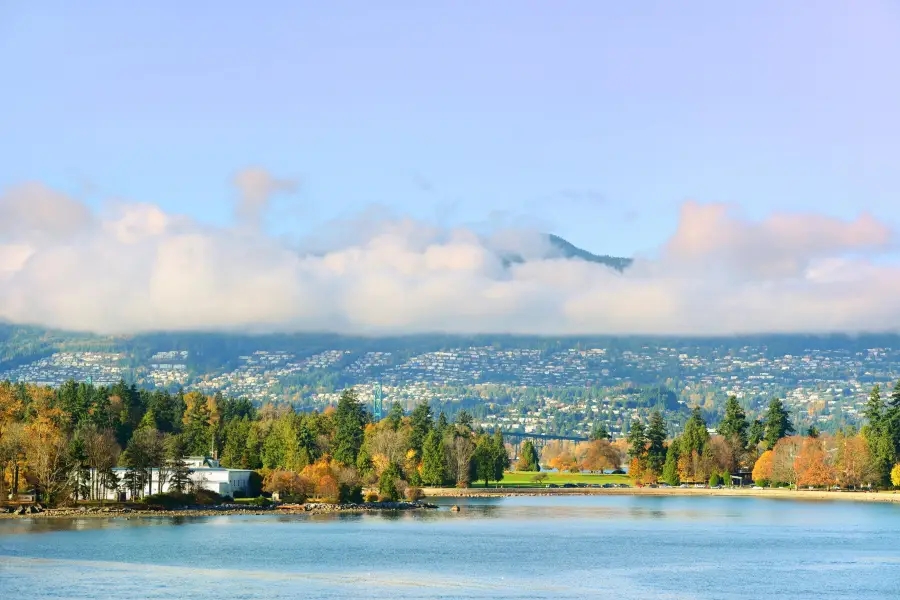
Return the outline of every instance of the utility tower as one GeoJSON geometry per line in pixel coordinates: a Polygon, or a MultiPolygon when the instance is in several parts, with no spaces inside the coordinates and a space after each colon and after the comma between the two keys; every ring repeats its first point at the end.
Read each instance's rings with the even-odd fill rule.
{"type": "Polygon", "coordinates": [[[382,382],[378,381],[374,384],[373,412],[374,420],[379,421],[383,418],[383,393],[381,383],[382,382]]]}

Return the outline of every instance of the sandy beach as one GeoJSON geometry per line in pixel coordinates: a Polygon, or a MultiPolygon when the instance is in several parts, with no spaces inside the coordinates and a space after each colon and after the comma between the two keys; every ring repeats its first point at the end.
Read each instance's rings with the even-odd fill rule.
{"type": "Polygon", "coordinates": [[[732,488],[717,489],[703,488],[508,488],[499,487],[495,488],[423,488],[426,497],[484,497],[529,496],[587,495],[649,496],[719,496],[750,497],[795,500],[873,502],[900,503],[900,492],[886,491],[879,492],[770,489],[732,488]]]}

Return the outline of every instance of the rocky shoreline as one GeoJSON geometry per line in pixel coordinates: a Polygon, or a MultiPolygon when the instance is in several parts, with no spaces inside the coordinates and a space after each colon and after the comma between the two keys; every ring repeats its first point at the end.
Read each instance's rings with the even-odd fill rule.
{"type": "Polygon", "coordinates": [[[301,505],[275,505],[268,507],[259,507],[236,504],[209,506],[193,506],[174,509],[142,509],[110,507],[91,507],[44,509],[38,505],[0,513],[0,519],[8,518],[112,518],[153,517],[202,517],[227,515],[316,514],[351,513],[437,509],[436,505],[423,502],[371,502],[373,503],[343,504],[309,503],[301,505]]]}

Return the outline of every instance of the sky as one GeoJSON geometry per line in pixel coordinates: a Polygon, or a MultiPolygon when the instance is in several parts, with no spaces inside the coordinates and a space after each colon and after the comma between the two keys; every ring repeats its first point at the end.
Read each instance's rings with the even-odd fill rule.
{"type": "Polygon", "coordinates": [[[887,300],[899,290],[895,232],[900,225],[900,77],[900,4],[892,0],[727,3],[717,2],[391,2],[170,2],[141,3],[0,1],[0,318],[78,329],[121,331],[176,328],[325,329],[351,332],[482,331],[557,333],[639,332],[728,333],[751,331],[895,329],[900,325],[900,311],[887,300]],[[634,271],[622,275],[549,255],[541,233],[555,233],[592,253],[638,257],[634,271]],[[535,258],[521,268],[503,269],[497,255],[510,250],[535,258]]]}

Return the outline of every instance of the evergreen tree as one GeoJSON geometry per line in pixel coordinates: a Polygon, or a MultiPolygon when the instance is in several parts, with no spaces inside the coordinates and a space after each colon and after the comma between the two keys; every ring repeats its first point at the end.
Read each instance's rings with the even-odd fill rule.
{"type": "Polygon", "coordinates": [[[663,468],[666,458],[666,449],[665,445],[666,433],[666,423],[660,411],[654,410],[651,415],[649,426],[646,431],[646,437],[649,444],[647,451],[647,467],[658,476],[662,473],[663,468]]]}
{"type": "Polygon", "coordinates": [[[153,429],[157,428],[156,418],[152,408],[147,410],[140,422],[138,426],[138,430],[148,428],[153,429]]]}
{"type": "Polygon", "coordinates": [[[364,427],[367,421],[367,417],[365,409],[359,400],[356,392],[352,388],[343,392],[338,403],[337,409],[334,415],[335,429],[333,444],[333,456],[335,460],[346,465],[355,465],[358,454],[364,439],[364,427]]]}
{"type": "Polygon", "coordinates": [[[421,457],[425,439],[434,426],[430,405],[426,402],[418,405],[414,408],[410,416],[410,423],[411,429],[409,443],[409,447],[417,452],[417,456],[421,457]]]}
{"type": "Polygon", "coordinates": [[[472,416],[464,409],[460,409],[457,413],[455,421],[458,426],[471,430],[472,426],[473,420],[472,416]]]}
{"type": "Polygon", "coordinates": [[[735,396],[730,396],[726,403],[724,417],[718,427],[718,433],[726,440],[733,464],[738,465],[742,463],[749,443],[748,431],[749,427],[745,413],[735,396]]]}
{"type": "Polygon", "coordinates": [[[443,484],[447,478],[445,463],[445,452],[441,435],[436,430],[432,430],[426,438],[423,448],[423,454],[422,477],[425,484],[433,486],[439,486],[443,484]]]}
{"type": "Polygon", "coordinates": [[[531,440],[526,440],[523,444],[520,457],[516,467],[517,471],[532,472],[536,472],[540,471],[539,456],[535,447],[531,440]]]}
{"type": "Polygon", "coordinates": [[[718,428],[718,433],[728,440],[737,448],[746,448],[748,444],[748,431],[749,427],[744,410],[740,405],[736,397],[732,395],[728,399],[725,406],[725,414],[718,428]]]}
{"type": "Polygon", "coordinates": [[[497,428],[492,436],[493,454],[493,480],[497,482],[501,481],[504,477],[505,472],[509,467],[510,460],[501,431],[497,428]]]}
{"type": "Polygon", "coordinates": [[[636,420],[631,424],[627,439],[629,445],[628,456],[633,459],[643,460],[646,455],[646,448],[647,440],[644,426],[640,421],[636,420]]]}
{"type": "Polygon", "coordinates": [[[701,456],[709,441],[710,437],[707,426],[699,407],[695,407],[692,411],[691,416],[686,423],[683,434],[681,437],[681,446],[679,449],[680,454],[689,456],[694,452],[701,456]]]}
{"type": "Polygon", "coordinates": [[[898,381],[893,388],[889,401],[886,407],[884,421],[885,419],[885,428],[887,431],[887,436],[891,439],[894,449],[894,456],[900,458],[900,381],[898,381]]]}
{"type": "Polygon", "coordinates": [[[480,435],[477,440],[475,450],[471,459],[471,471],[472,481],[483,480],[486,488],[495,475],[495,461],[496,451],[491,437],[486,435],[480,435]]]}
{"type": "Polygon", "coordinates": [[[443,411],[441,411],[438,418],[436,428],[439,433],[439,435],[443,437],[449,426],[449,423],[445,414],[443,411]]]}
{"type": "Polygon", "coordinates": [[[195,392],[185,395],[186,407],[183,418],[183,429],[186,452],[191,455],[198,456],[205,456],[209,455],[213,445],[209,423],[210,419],[210,412],[206,398],[195,392]]]}
{"type": "Polygon", "coordinates": [[[879,485],[886,486],[890,484],[890,472],[897,454],[893,440],[888,416],[890,412],[885,405],[880,393],[880,388],[877,384],[871,392],[866,406],[864,410],[864,414],[868,422],[863,428],[863,433],[867,442],[871,463],[879,485]]]}
{"type": "Polygon", "coordinates": [[[612,438],[611,434],[608,431],[603,423],[595,423],[592,431],[590,437],[591,441],[595,441],[604,439],[611,440],[612,438]]]}
{"type": "Polygon", "coordinates": [[[169,438],[166,450],[167,461],[169,472],[169,489],[179,493],[185,493],[189,487],[191,482],[190,475],[190,469],[184,459],[185,444],[183,438],[179,435],[174,435],[169,438]]]}
{"type": "Polygon", "coordinates": [[[773,449],[778,441],[782,438],[794,432],[794,428],[792,424],[781,400],[777,398],[773,398],[769,404],[765,417],[765,439],[769,449],[773,449]]]}
{"type": "Polygon", "coordinates": [[[255,422],[250,425],[248,432],[242,461],[246,469],[258,469],[262,467],[261,457],[260,459],[261,444],[259,438],[259,425],[255,422]]]}
{"type": "Polygon", "coordinates": [[[403,414],[403,410],[401,406],[398,402],[394,402],[391,407],[387,419],[392,430],[397,431],[402,423],[403,414]]]}
{"type": "Polygon", "coordinates": [[[748,444],[748,448],[755,448],[765,438],[765,429],[761,420],[757,419],[752,422],[749,429],[748,444]]]}
{"type": "Polygon", "coordinates": [[[391,462],[383,472],[379,480],[379,499],[382,501],[389,501],[393,502],[398,500],[400,495],[398,488],[398,482],[400,478],[400,470],[396,463],[391,462]]]}
{"type": "Polygon", "coordinates": [[[662,480],[670,485],[675,486],[680,485],[680,481],[678,469],[678,444],[674,441],[669,446],[666,455],[665,463],[663,469],[662,480]]]}

